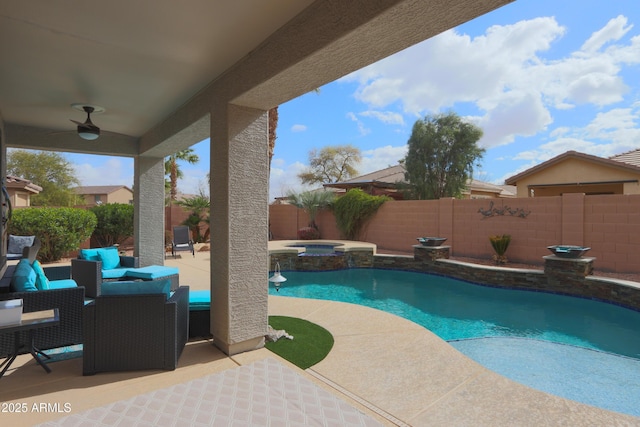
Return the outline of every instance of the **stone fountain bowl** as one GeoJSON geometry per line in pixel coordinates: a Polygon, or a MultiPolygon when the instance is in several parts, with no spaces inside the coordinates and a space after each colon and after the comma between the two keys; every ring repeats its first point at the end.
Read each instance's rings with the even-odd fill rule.
{"type": "Polygon", "coordinates": [[[435,237],[421,237],[416,239],[424,246],[439,246],[447,240],[447,238],[435,237]]]}
{"type": "Polygon", "coordinates": [[[573,259],[582,257],[585,253],[591,249],[590,247],[577,246],[571,245],[554,245],[546,247],[555,255],[562,258],[571,258],[573,259]]]}

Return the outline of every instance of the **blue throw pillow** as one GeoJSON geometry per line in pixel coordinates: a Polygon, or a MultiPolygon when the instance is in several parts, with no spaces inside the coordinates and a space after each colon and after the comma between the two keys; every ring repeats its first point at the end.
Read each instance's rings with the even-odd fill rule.
{"type": "Polygon", "coordinates": [[[125,295],[148,294],[155,294],[159,293],[164,294],[168,297],[170,293],[170,287],[171,283],[170,280],[156,280],[152,281],[130,281],[108,282],[103,282],[101,288],[101,295],[125,295]]]}
{"type": "Polygon", "coordinates": [[[35,285],[36,279],[36,273],[30,264],[28,259],[22,259],[16,266],[11,282],[11,287],[14,292],[21,292],[36,291],[38,290],[35,285]]]}
{"type": "Polygon", "coordinates": [[[81,249],[79,252],[79,258],[85,260],[94,261],[98,261],[100,260],[98,254],[99,249],[81,249]]]}
{"type": "Polygon", "coordinates": [[[32,267],[36,274],[36,278],[35,285],[38,290],[46,290],[50,289],[49,281],[45,274],[41,265],[38,260],[33,260],[32,267]]]}
{"type": "Polygon", "coordinates": [[[102,270],[109,270],[120,267],[120,259],[117,248],[103,248],[98,251],[99,258],[102,262],[102,270]]]}

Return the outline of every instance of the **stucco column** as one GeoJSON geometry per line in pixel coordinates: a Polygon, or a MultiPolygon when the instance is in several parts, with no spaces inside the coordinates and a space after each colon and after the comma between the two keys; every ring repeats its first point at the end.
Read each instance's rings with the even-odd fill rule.
{"type": "Polygon", "coordinates": [[[215,104],[211,116],[211,319],[211,329],[215,345],[229,355],[262,347],[268,324],[268,249],[267,245],[268,225],[268,124],[266,111],[231,105],[215,104]]]}
{"type": "Polygon", "coordinates": [[[164,265],[164,202],[165,198],[164,177],[164,158],[135,157],[134,162],[134,227],[135,253],[139,258],[141,267],[151,265],[164,265]]]}

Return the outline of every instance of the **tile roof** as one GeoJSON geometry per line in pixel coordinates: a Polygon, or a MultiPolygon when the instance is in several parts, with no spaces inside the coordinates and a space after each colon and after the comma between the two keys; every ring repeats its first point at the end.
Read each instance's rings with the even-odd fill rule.
{"type": "Polygon", "coordinates": [[[640,149],[637,149],[609,157],[609,159],[629,164],[640,167],[640,149]]]}

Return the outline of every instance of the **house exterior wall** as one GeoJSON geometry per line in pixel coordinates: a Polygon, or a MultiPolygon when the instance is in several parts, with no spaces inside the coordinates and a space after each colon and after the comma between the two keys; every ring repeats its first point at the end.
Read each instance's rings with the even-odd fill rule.
{"type": "Polygon", "coordinates": [[[8,188],[7,191],[13,208],[20,207],[30,207],[30,194],[32,193],[16,190],[17,189],[8,188]]]}
{"type": "Polygon", "coordinates": [[[112,203],[131,204],[133,200],[133,192],[125,188],[121,188],[106,195],[106,203],[112,203]]]}
{"type": "Polygon", "coordinates": [[[548,187],[534,187],[534,193],[535,197],[557,196],[569,192],[587,194],[591,193],[600,194],[604,193],[623,194],[640,194],[640,184],[636,181],[640,180],[640,174],[576,158],[569,158],[525,177],[517,181],[517,198],[531,197],[530,186],[548,185],[548,187]],[[637,182],[623,183],[619,181],[633,180],[637,182]],[[586,183],[581,185],[560,185],[563,184],[574,184],[576,183],[586,183]],[[592,183],[602,183],[597,185],[592,183]]]}
{"type": "MultiPolygon", "coordinates": [[[[588,256],[596,258],[595,269],[625,273],[640,273],[640,264],[637,260],[637,255],[640,251],[640,195],[608,195],[588,196],[573,193],[561,196],[514,199],[480,200],[468,200],[446,199],[422,201],[390,201],[384,204],[368,224],[359,239],[376,244],[379,249],[411,253],[418,237],[447,237],[446,245],[451,245],[451,256],[491,259],[493,252],[488,236],[502,234],[511,234],[512,240],[506,255],[510,261],[543,265],[543,256],[551,254],[546,247],[558,244],[591,246],[588,256]]],[[[270,206],[271,229],[274,239],[296,239],[296,226],[305,222],[295,221],[298,209],[289,205],[270,206]]],[[[336,239],[340,238],[333,214],[324,210],[318,216],[317,222],[323,239],[336,239]]]]}

